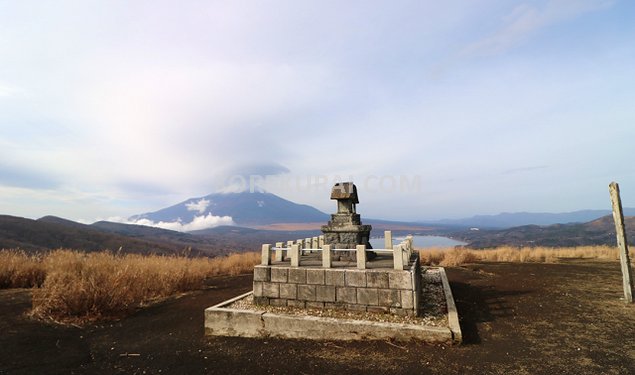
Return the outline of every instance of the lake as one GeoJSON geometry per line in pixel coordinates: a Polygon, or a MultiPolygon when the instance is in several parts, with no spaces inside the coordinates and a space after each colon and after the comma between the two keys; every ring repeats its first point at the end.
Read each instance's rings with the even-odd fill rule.
{"type": "MultiPolygon", "coordinates": [[[[429,236],[413,235],[413,243],[416,248],[443,247],[452,247],[460,245],[465,245],[466,243],[449,238],[440,236],[429,236]]],[[[375,248],[384,248],[384,238],[383,237],[379,238],[370,238],[370,244],[375,248]]],[[[405,239],[405,236],[393,236],[393,245],[399,244],[403,240],[405,239]]]]}

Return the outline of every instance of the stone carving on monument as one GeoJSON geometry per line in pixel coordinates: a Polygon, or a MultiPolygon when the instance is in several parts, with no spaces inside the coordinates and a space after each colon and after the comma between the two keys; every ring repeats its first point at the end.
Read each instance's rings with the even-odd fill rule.
{"type": "MultiPolygon", "coordinates": [[[[335,184],[332,190],[330,199],[337,200],[337,213],[331,215],[331,219],[327,225],[323,225],[321,229],[324,236],[324,243],[331,246],[334,249],[355,249],[357,245],[365,245],[368,250],[372,248],[369,242],[372,226],[362,224],[360,215],[356,211],[356,206],[359,202],[356,186],[351,182],[342,182],[335,184]]],[[[334,254],[336,259],[347,260],[354,258],[355,254],[351,252],[335,251],[334,254]]],[[[369,260],[377,255],[370,251],[367,255],[369,260]]]]}

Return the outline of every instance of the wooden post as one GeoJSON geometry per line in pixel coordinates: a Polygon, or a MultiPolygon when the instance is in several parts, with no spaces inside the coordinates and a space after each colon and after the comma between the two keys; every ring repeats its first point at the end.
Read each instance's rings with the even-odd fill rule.
{"type": "Polygon", "coordinates": [[[326,268],[330,268],[332,267],[331,246],[329,245],[323,245],[322,248],[322,267],[326,268]]]}
{"type": "Polygon", "coordinates": [[[271,265],[271,244],[264,244],[262,245],[261,256],[261,264],[264,265],[271,265]]]}
{"type": "Polygon", "coordinates": [[[300,263],[300,245],[296,244],[295,244],[291,246],[290,262],[292,267],[299,267],[300,263]]]}
{"type": "Polygon", "coordinates": [[[392,241],[392,235],[391,231],[387,230],[389,231],[384,231],[385,248],[387,249],[391,249],[393,248],[392,241]]]}
{"type": "Polygon", "coordinates": [[[614,221],[616,229],[617,243],[620,253],[621,266],[623,277],[623,284],[625,300],[628,303],[632,303],[634,286],[631,266],[629,257],[627,237],[626,237],[621,200],[619,190],[619,186],[616,182],[612,182],[609,186],[609,188],[612,204],[614,221]]]}
{"type": "Polygon", "coordinates": [[[366,246],[364,245],[357,245],[356,248],[357,268],[358,269],[366,269],[366,246]]]}

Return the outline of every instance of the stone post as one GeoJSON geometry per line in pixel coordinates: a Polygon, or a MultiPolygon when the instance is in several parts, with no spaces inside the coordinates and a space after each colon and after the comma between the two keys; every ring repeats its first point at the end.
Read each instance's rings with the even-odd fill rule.
{"type": "Polygon", "coordinates": [[[303,255],[305,254],[303,250],[302,249],[304,248],[304,241],[303,239],[299,239],[295,242],[299,245],[300,250],[300,254],[303,255]]]}
{"type": "MultiPolygon", "coordinates": [[[[312,247],[312,237],[311,239],[310,237],[305,239],[305,248],[307,249],[311,249],[312,247]]],[[[304,254],[308,253],[312,253],[313,252],[309,250],[304,254]]]]}
{"type": "Polygon", "coordinates": [[[287,240],[286,251],[286,256],[285,254],[286,259],[289,259],[290,257],[291,248],[294,243],[294,241],[290,240],[288,242],[287,240]]]}
{"type": "Polygon", "coordinates": [[[364,245],[357,245],[356,248],[357,268],[358,269],[366,269],[366,246],[364,245]]]}
{"type": "Polygon", "coordinates": [[[391,249],[393,248],[392,241],[392,232],[388,230],[384,232],[385,248],[387,249],[391,249]]]}
{"type": "Polygon", "coordinates": [[[283,261],[284,258],[283,251],[281,248],[283,247],[283,242],[277,242],[276,244],[275,257],[275,261],[279,262],[283,261]]]}
{"type": "Polygon", "coordinates": [[[264,244],[262,245],[261,256],[261,264],[264,265],[271,265],[271,248],[272,248],[271,244],[264,244]]]}
{"type": "Polygon", "coordinates": [[[408,242],[406,241],[402,243],[402,256],[403,264],[404,268],[407,268],[410,258],[410,253],[408,249],[408,242]]]}
{"type": "Polygon", "coordinates": [[[327,268],[332,268],[331,245],[323,245],[322,248],[322,267],[327,268]]]}
{"type": "Polygon", "coordinates": [[[324,235],[320,235],[318,238],[318,248],[322,248],[324,245],[324,235]]]}
{"type": "Polygon", "coordinates": [[[300,245],[296,244],[295,244],[291,246],[290,262],[292,267],[299,267],[300,263],[300,245]]]}
{"type": "Polygon", "coordinates": [[[631,265],[630,263],[628,245],[625,229],[623,215],[621,200],[619,190],[619,186],[616,182],[612,182],[609,186],[610,193],[612,202],[613,214],[616,230],[617,242],[620,252],[621,267],[622,271],[625,302],[629,303],[633,302],[634,285],[631,265]]]}
{"type": "Polygon", "coordinates": [[[393,261],[394,269],[397,270],[402,270],[404,269],[403,265],[403,261],[402,250],[401,245],[395,245],[391,248],[393,248],[393,261]]]}

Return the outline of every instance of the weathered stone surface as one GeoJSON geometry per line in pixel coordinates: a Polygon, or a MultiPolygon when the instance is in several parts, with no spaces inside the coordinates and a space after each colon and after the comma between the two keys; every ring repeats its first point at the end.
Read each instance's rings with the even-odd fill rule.
{"type": "Polygon", "coordinates": [[[265,297],[255,297],[254,295],[254,303],[257,305],[269,305],[269,298],[265,297]]]}
{"type": "Polygon", "coordinates": [[[346,306],[346,310],[353,311],[367,311],[365,305],[351,304],[347,304],[346,306]]]}
{"type": "Polygon", "coordinates": [[[298,285],[298,298],[299,300],[310,301],[315,301],[316,299],[316,286],[314,285],[304,285],[300,284],[302,285],[298,285]]]}
{"type": "Polygon", "coordinates": [[[309,309],[323,309],[324,307],[324,302],[306,302],[306,308],[309,309]]]}
{"type": "Polygon", "coordinates": [[[306,283],[306,269],[296,268],[290,268],[288,271],[288,282],[293,283],[303,284],[306,283]]]}
{"type": "MultiPolygon", "coordinates": [[[[369,240],[372,227],[369,225],[362,225],[360,215],[356,213],[356,204],[358,203],[357,194],[352,195],[346,194],[332,193],[331,198],[337,200],[338,209],[336,214],[331,215],[331,219],[327,225],[322,226],[322,231],[324,235],[324,243],[333,246],[334,249],[353,249],[358,245],[365,245],[370,248],[369,240]]],[[[347,252],[339,252],[335,256],[351,259],[355,259],[355,255],[347,252]]],[[[355,185],[351,182],[345,184],[356,191],[355,185]]],[[[333,192],[337,190],[338,184],[333,187],[333,192]]]]}
{"type": "Polygon", "coordinates": [[[328,285],[341,286],[345,286],[345,270],[332,269],[329,269],[325,270],[325,284],[328,285]]]}
{"type": "Polygon", "coordinates": [[[389,287],[392,289],[402,289],[411,290],[413,289],[412,280],[412,276],[410,272],[406,271],[393,271],[389,273],[389,287]]]}
{"type": "Polygon", "coordinates": [[[357,303],[357,297],[356,288],[344,287],[338,287],[336,290],[336,301],[342,303],[353,304],[357,303]]]}
{"type": "Polygon", "coordinates": [[[205,310],[205,334],[213,336],[260,337],[263,331],[264,325],[261,318],[264,311],[242,311],[238,314],[234,312],[221,309],[209,308],[205,310]]]}
{"type": "Polygon", "coordinates": [[[378,302],[380,306],[393,307],[401,307],[401,298],[400,294],[398,290],[388,289],[378,289],[378,302]]]}
{"type": "Polygon", "coordinates": [[[272,282],[286,283],[287,281],[288,269],[286,268],[272,267],[270,273],[271,271],[271,275],[270,277],[272,282]]]}
{"type": "Polygon", "coordinates": [[[402,308],[407,309],[413,309],[414,307],[413,292],[411,291],[402,290],[400,291],[401,295],[401,300],[402,308]]]}
{"type": "Polygon", "coordinates": [[[389,288],[389,279],[387,271],[376,271],[372,270],[367,272],[366,278],[368,287],[379,288],[389,288]]]}
{"type": "Polygon", "coordinates": [[[408,310],[407,310],[400,308],[390,308],[390,313],[395,315],[402,316],[408,316],[408,310]]]}
{"type": "Polygon", "coordinates": [[[321,269],[308,269],[307,272],[306,277],[308,285],[309,284],[318,284],[323,285],[325,282],[325,271],[321,269]]]}
{"type": "Polygon", "coordinates": [[[389,311],[389,307],[381,306],[367,306],[367,310],[368,312],[379,313],[388,313],[389,311]]]}
{"type": "Polygon", "coordinates": [[[280,287],[280,298],[291,299],[297,299],[297,284],[281,283],[279,289],[280,287]]]}
{"type": "Polygon", "coordinates": [[[270,268],[271,267],[258,265],[254,267],[254,281],[270,281],[270,268]]]}
{"type": "Polygon", "coordinates": [[[450,344],[452,339],[452,333],[448,328],[426,327],[409,324],[398,325],[387,323],[371,322],[337,321],[332,319],[316,317],[303,317],[273,314],[260,311],[224,311],[218,308],[210,308],[205,310],[205,335],[217,336],[270,337],[327,340],[395,340],[401,342],[410,342],[415,339],[437,344],[450,344]]]}
{"type": "Polygon", "coordinates": [[[271,298],[279,298],[279,285],[281,284],[275,283],[274,283],[267,282],[263,283],[263,296],[271,298]]]}
{"type": "Polygon", "coordinates": [[[287,300],[278,298],[279,299],[272,299],[270,300],[270,304],[271,306],[275,306],[282,307],[287,306],[287,300]]]}
{"type": "Polygon", "coordinates": [[[345,305],[341,303],[337,302],[325,302],[324,307],[327,309],[339,310],[343,310],[345,309],[345,305]]]}
{"type": "Polygon", "coordinates": [[[335,302],[336,300],[336,288],[335,286],[331,286],[317,285],[316,288],[316,299],[317,301],[328,302],[335,302]]]}
{"type": "Polygon", "coordinates": [[[287,306],[292,307],[301,308],[305,308],[305,301],[302,301],[290,299],[287,302],[287,306]]]}
{"type": "Polygon", "coordinates": [[[253,289],[254,297],[262,297],[263,295],[263,282],[258,281],[254,281],[253,284],[253,289]]]}
{"type": "Polygon", "coordinates": [[[365,305],[378,305],[378,290],[373,288],[357,288],[357,303],[365,305]]]}
{"type": "Polygon", "coordinates": [[[346,286],[361,287],[366,287],[366,272],[361,270],[346,270],[345,276],[346,286]]]}

